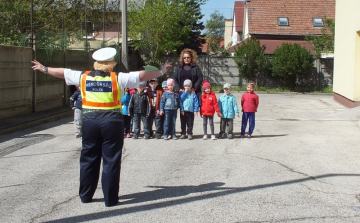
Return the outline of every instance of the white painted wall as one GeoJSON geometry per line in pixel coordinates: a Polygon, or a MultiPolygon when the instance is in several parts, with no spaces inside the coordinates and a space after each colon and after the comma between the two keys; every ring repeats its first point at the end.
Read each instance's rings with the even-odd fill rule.
{"type": "Polygon", "coordinates": [[[359,11],[360,7],[360,0],[336,0],[335,26],[335,41],[334,64],[334,75],[333,88],[334,92],[347,98],[352,101],[360,101],[360,15],[359,11]]]}

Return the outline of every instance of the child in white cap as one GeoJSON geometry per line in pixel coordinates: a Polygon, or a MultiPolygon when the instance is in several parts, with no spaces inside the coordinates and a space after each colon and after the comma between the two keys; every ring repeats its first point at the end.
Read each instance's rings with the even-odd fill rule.
{"type": "Polygon", "coordinates": [[[220,112],[223,116],[221,117],[219,138],[225,138],[226,128],[227,130],[227,136],[229,139],[233,139],[233,121],[235,118],[235,114],[238,118],[239,116],[239,110],[237,105],[236,98],[231,93],[231,86],[229,83],[225,83],[223,87],[224,90],[224,94],[219,98],[218,103],[220,111],[220,112]]]}
{"type": "Polygon", "coordinates": [[[192,134],[193,136],[193,130],[194,118],[195,114],[197,117],[199,110],[199,104],[197,96],[191,89],[192,88],[192,84],[191,80],[187,79],[183,82],[184,90],[180,96],[180,98],[183,104],[184,111],[184,115],[180,116],[181,126],[181,134],[180,139],[184,139],[187,132],[188,136],[188,139],[191,140],[193,139],[192,134]],[[187,131],[186,129],[187,126],[187,131]]]}

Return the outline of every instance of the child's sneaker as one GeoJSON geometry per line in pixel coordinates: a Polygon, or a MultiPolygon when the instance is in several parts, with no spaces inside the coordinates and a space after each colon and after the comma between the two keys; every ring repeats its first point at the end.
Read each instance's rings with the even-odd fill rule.
{"type": "Polygon", "coordinates": [[[251,135],[246,136],[249,138],[251,138],[251,135]]]}
{"type": "Polygon", "coordinates": [[[130,133],[127,133],[126,136],[127,138],[131,138],[130,133]]]}
{"type": "Polygon", "coordinates": [[[208,139],[207,135],[204,135],[203,138],[203,140],[207,140],[208,139]]]}
{"type": "Polygon", "coordinates": [[[133,139],[138,139],[138,136],[133,136],[133,139]]]}
{"type": "Polygon", "coordinates": [[[151,137],[147,136],[144,136],[144,139],[149,139],[151,137]]]}
{"type": "Polygon", "coordinates": [[[181,135],[180,138],[181,139],[185,139],[185,135],[181,135]]]}
{"type": "Polygon", "coordinates": [[[213,140],[217,140],[216,139],[215,135],[211,135],[211,139],[213,140]]]}
{"type": "Polygon", "coordinates": [[[166,140],[168,140],[172,137],[170,136],[164,136],[162,137],[166,140]]]}
{"type": "Polygon", "coordinates": [[[175,134],[174,136],[173,134],[172,138],[175,140],[177,140],[178,139],[175,134]]]}
{"type": "Polygon", "coordinates": [[[193,139],[192,135],[188,135],[188,140],[192,140],[193,139]]]}
{"type": "Polygon", "coordinates": [[[240,138],[244,138],[244,135],[240,135],[240,138]]]}
{"type": "Polygon", "coordinates": [[[233,139],[233,135],[232,134],[228,134],[228,138],[231,139],[233,139]]]}

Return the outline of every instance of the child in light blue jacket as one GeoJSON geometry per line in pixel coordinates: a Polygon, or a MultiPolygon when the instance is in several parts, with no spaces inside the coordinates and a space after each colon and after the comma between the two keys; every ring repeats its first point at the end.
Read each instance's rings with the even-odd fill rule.
{"type": "Polygon", "coordinates": [[[229,83],[225,83],[223,87],[224,91],[224,94],[219,98],[218,103],[220,109],[220,113],[224,115],[221,117],[219,138],[225,138],[226,129],[227,127],[227,137],[230,139],[234,138],[233,137],[233,121],[235,118],[235,114],[238,118],[239,116],[239,110],[237,104],[236,99],[231,93],[231,86],[229,83]]]}
{"type": "Polygon", "coordinates": [[[180,116],[181,126],[181,134],[180,139],[184,139],[187,132],[189,138],[187,139],[192,140],[194,119],[194,115],[197,116],[199,111],[199,104],[197,96],[194,91],[193,93],[192,90],[192,84],[191,80],[187,79],[184,82],[183,87],[184,85],[184,90],[180,96],[180,98],[183,104],[184,114],[183,116],[180,116]],[[186,125],[187,127],[187,131],[186,130],[186,125]]]}
{"type": "Polygon", "coordinates": [[[128,116],[128,108],[131,96],[129,90],[129,88],[125,88],[125,93],[123,97],[121,98],[122,108],[122,112],[124,120],[125,133],[127,138],[130,138],[130,130],[131,116],[128,116]]]}

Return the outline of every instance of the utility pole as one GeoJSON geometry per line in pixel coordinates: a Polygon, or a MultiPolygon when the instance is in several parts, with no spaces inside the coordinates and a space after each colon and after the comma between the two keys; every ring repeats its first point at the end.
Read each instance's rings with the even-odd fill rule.
{"type": "Polygon", "coordinates": [[[120,44],[119,40],[120,30],[120,4],[121,4],[120,0],[118,0],[118,21],[117,19],[118,25],[118,42],[117,40],[118,46],[120,44]]]}
{"type": "Polygon", "coordinates": [[[122,51],[122,55],[121,59],[124,69],[125,70],[121,72],[127,72],[129,71],[128,62],[128,47],[127,38],[128,34],[127,29],[127,0],[122,0],[122,48],[121,46],[122,51]]]}
{"type": "MultiPolygon", "coordinates": [[[[66,44],[64,40],[65,36],[64,27],[64,21],[65,5],[65,0],[63,0],[62,13],[62,36],[63,44],[65,44],[66,44]]],[[[64,79],[63,88],[63,106],[67,105],[66,104],[67,98],[68,97],[67,94],[67,86],[65,81],[64,79]]],[[[65,50],[65,46],[63,45],[62,48],[63,46],[62,52],[63,50],[63,67],[66,67],[66,63],[65,50]]]]}
{"type": "Polygon", "coordinates": [[[85,49],[88,53],[88,48],[87,33],[87,0],[85,0],[85,49]]]}
{"type": "MultiPolygon", "coordinates": [[[[35,54],[34,39],[34,35],[33,18],[33,13],[34,7],[33,0],[31,0],[31,8],[30,21],[31,31],[30,42],[30,46],[32,49],[32,57],[33,61],[36,57],[35,54]]],[[[36,111],[36,80],[36,72],[37,71],[33,70],[32,83],[32,112],[35,113],[36,111]]]]}
{"type": "Polygon", "coordinates": [[[105,0],[103,2],[103,37],[102,46],[100,47],[104,47],[105,45],[105,14],[106,8],[105,10],[106,6],[105,0]]]}

